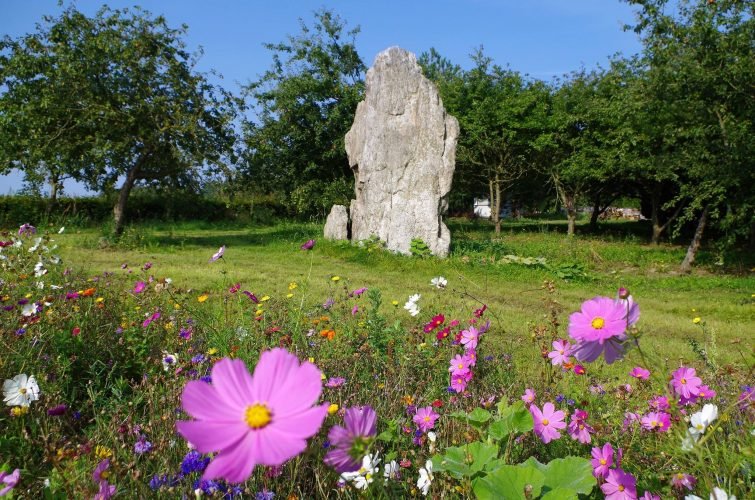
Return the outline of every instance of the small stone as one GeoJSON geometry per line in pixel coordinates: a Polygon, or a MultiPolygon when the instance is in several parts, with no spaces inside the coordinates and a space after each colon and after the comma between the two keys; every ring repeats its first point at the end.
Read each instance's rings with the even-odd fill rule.
{"type": "Polygon", "coordinates": [[[342,205],[333,205],[325,223],[324,232],[324,238],[332,240],[348,240],[348,226],[349,218],[347,208],[342,205]]]}

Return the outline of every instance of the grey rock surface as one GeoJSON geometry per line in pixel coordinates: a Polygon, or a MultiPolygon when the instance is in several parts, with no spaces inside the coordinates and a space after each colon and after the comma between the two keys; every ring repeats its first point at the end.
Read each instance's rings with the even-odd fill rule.
{"type": "Polygon", "coordinates": [[[385,242],[388,249],[408,255],[412,238],[422,239],[436,256],[447,256],[451,234],[441,218],[447,208],[447,196],[450,191],[455,164],[455,150],[459,132],[458,120],[446,113],[436,87],[422,73],[414,54],[398,47],[391,47],[380,53],[367,73],[365,99],[358,104],[354,122],[346,137],[346,149],[350,165],[355,175],[356,200],[352,200],[350,209],[352,240],[359,241],[375,235],[385,242]]]}
{"type": "Polygon", "coordinates": [[[349,218],[347,208],[342,205],[333,205],[325,223],[324,230],[324,238],[332,240],[344,240],[348,239],[348,226],[349,218]]]}

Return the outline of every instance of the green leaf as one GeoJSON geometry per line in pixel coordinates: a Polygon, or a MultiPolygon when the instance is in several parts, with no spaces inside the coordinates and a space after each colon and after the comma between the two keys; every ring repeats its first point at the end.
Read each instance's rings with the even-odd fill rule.
{"type": "Polygon", "coordinates": [[[580,494],[589,494],[593,489],[596,483],[592,473],[592,466],[589,460],[584,458],[568,456],[570,457],[555,459],[548,463],[543,471],[545,475],[545,481],[544,485],[547,490],[554,490],[560,488],[572,490],[580,494]]]}
{"type": "Polygon", "coordinates": [[[578,494],[573,490],[566,488],[562,488],[560,487],[555,489],[547,491],[541,498],[541,500],[578,500],[578,494]]]}
{"type": "Polygon", "coordinates": [[[499,419],[491,424],[488,430],[491,438],[500,440],[513,433],[523,433],[532,430],[534,425],[534,421],[529,411],[525,408],[523,403],[520,401],[510,406],[498,406],[499,412],[499,419]]]}
{"type": "Polygon", "coordinates": [[[472,481],[473,490],[477,498],[482,500],[489,499],[526,500],[540,496],[545,478],[542,472],[532,467],[526,466],[519,466],[505,465],[481,478],[472,481]]]}
{"type": "Polygon", "coordinates": [[[468,413],[460,411],[454,412],[449,416],[463,420],[474,427],[479,429],[487,422],[489,421],[492,416],[490,412],[482,408],[475,408],[472,412],[468,413]]]}
{"type": "Polygon", "coordinates": [[[449,473],[454,477],[458,479],[465,477],[471,477],[472,471],[468,464],[467,455],[463,449],[458,447],[448,447],[443,455],[436,455],[432,457],[433,471],[444,471],[449,473]]]}
{"type": "Polygon", "coordinates": [[[471,469],[474,473],[482,470],[493,460],[498,456],[498,446],[479,442],[474,442],[466,446],[466,450],[468,454],[472,459],[471,469]]]}

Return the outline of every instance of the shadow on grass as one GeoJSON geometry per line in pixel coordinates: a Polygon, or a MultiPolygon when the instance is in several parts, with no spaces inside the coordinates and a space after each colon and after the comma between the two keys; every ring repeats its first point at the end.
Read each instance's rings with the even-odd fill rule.
{"type": "Polygon", "coordinates": [[[188,230],[180,228],[173,230],[166,228],[157,230],[168,234],[154,234],[149,237],[150,243],[162,246],[187,246],[217,248],[222,246],[233,247],[263,247],[287,243],[293,245],[299,245],[311,238],[318,236],[318,231],[315,226],[303,224],[299,225],[286,225],[240,228],[242,227],[230,228],[226,227],[218,229],[222,234],[210,234],[211,228],[205,235],[200,230],[192,229],[188,230]]]}

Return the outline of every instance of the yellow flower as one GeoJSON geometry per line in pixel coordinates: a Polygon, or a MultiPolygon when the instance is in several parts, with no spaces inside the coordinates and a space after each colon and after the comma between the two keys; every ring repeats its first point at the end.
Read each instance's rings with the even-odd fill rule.
{"type": "Polygon", "coordinates": [[[399,305],[399,301],[397,300],[392,300],[392,304],[393,306],[397,306],[399,305]]]}
{"type": "Polygon", "coordinates": [[[104,302],[104,298],[102,297],[97,297],[95,300],[96,303],[100,303],[104,302]]]}
{"type": "Polygon", "coordinates": [[[111,458],[113,455],[113,450],[105,446],[97,445],[95,448],[95,455],[98,459],[103,460],[101,459],[111,458]]]}
{"type": "Polygon", "coordinates": [[[135,311],[139,311],[141,310],[141,306],[137,306],[133,309],[135,309],[135,311]]]}
{"type": "Polygon", "coordinates": [[[331,415],[335,414],[338,411],[339,407],[337,404],[330,404],[327,411],[331,415]]]}
{"type": "Polygon", "coordinates": [[[262,315],[264,311],[260,309],[259,309],[255,311],[255,315],[257,316],[261,316],[262,315]]]}
{"type": "Polygon", "coordinates": [[[218,350],[217,348],[210,348],[207,353],[211,356],[217,354],[218,350]]]}
{"type": "Polygon", "coordinates": [[[209,297],[210,296],[206,294],[202,294],[197,298],[198,302],[202,303],[206,301],[209,297]]]}
{"type": "MultiPolygon", "coordinates": [[[[29,299],[30,297],[31,299],[32,295],[31,293],[27,293],[25,296],[25,298],[29,299]]],[[[79,292],[80,295],[83,292],[79,292]]]]}
{"type": "Polygon", "coordinates": [[[173,307],[174,307],[175,310],[177,310],[181,309],[181,305],[179,303],[175,303],[173,307]]]}
{"type": "Polygon", "coordinates": [[[323,373],[321,373],[321,380],[326,380],[327,378],[325,374],[323,373]]]}
{"type": "Polygon", "coordinates": [[[289,293],[285,296],[288,298],[291,298],[295,295],[291,293],[289,293]]]}
{"type": "Polygon", "coordinates": [[[701,322],[701,318],[700,317],[696,317],[693,319],[693,323],[695,324],[699,324],[701,322]]]}
{"type": "Polygon", "coordinates": [[[291,282],[290,284],[289,282],[288,288],[289,290],[293,290],[297,288],[298,286],[299,285],[295,282],[291,282]]]}
{"type": "Polygon", "coordinates": [[[414,397],[410,395],[406,395],[401,398],[402,402],[405,406],[408,406],[413,405],[414,401],[414,397]]]}
{"type": "Polygon", "coordinates": [[[311,363],[315,363],[315,358],[313,357],[309,357],[308,360],[311,363]]]}
{"type": "Polygon", "coordinates": [[[336,282],[340,280],[341,278],[338,276],[332,276],[331,279],[333,282],[336,282]]]}
{"type": "Polygon", "coordinates": [[[382,389],[386,386],[385,385],[384,383],[379,383],[377,387],[379,388],[377,389],[382,389]]]}
{"type": "Polygon", "coordinates": [[[169,331],[173,330],[174,326],[174,324],[172,321],[167,323],[164,326],[165,330],[169,331]]]}
{"type": "Polygon", "coordinates": [[[10,412],[11,416],[16,417],[18,417],[24,415],[28,413],[28,407],[18,406],[12,408],[10,412]]]}

